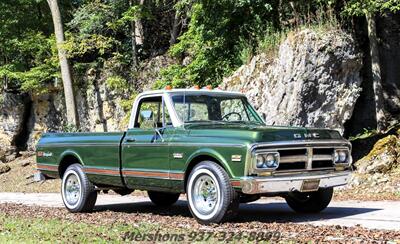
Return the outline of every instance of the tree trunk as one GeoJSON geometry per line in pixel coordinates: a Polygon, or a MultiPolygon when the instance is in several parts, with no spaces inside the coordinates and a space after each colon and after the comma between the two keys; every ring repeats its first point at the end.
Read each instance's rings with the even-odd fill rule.
{"type": "Polygon", "coordinates": [[[169,40],[170,46],[171,46],[176,43],[177,38],[179,34],[180,16],[178,12],[177,10],[174,16],[174,19],[170,37],[170,42],[169,40]]]}
{"type": "Polygon", "coordinates": [[[371,13],[367,13],[366,18],[368,26],[368,34],[370,46],[371,63],[373,84],[374,96],[376,111],[377,131],[382,133],[385,128],[385,116],[383,90],[382,85],[380,64],[379,55],[377,34],[376,30],[376,26],[375,15],[371,13]]]}
{"type": "MultiPolygon", "coordinates": [[[[140,18],[135,21],[135,28],[136,44],[139,45],[143,45],[144,41],[144,33],[142,21],[140,18]]],[[[143,6],[144,4],[144,0],[140,0],[139,3],[140,6],[143,6]]]]}
{"type": "MultiPolygon", "coordinates": [[[[132,70],[134,71],[137,69],[138,65],[137,49],[136,36],[136,28],[135,21],[132,21],[131,24],[131,29],[130,33],[131,37],[132,55],[132,70]]],[[[130,6],[132,6],[134,5],[134,1],[132,0],[130,0],[129,3],[130,6]]]]}
{"type": "Polygon", "coordinates": [[[295,3],[292,1],[289,2],[289,3],[292,8],[294,17],[295,19],[295,27],[298,28],[300,24],[300,17],[298,12],[297,11],[295,3]]]}
{"type": "Polygon", "coordinates": [[[67,57],[66,51],[63,47],[64,41],[65,43],[62,21],[59,6],[57,0],[47,0],[49,6],[51,11],[54,27],[59,59],[64,90],[65,102],[66,103],[67,117],[68,124],[73,125],[78,128],[79,126],[79,122],[75,103],[75,99],[72,84],[72,78],[71,71],[67,57]]]}

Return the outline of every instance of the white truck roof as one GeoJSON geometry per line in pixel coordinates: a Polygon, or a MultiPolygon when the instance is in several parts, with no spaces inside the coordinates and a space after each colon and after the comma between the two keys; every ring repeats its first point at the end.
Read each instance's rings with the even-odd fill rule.
{"type": "Polygon", "coordinates": [[[160,94],[164,94],[164,93],[168,94],[175,93],[189,93],[194,94],[192,93],[207,94],[205,93],[215,94],[217,93],[231,95],[239,95],[244,96],[244,94],[239,92],[231,91],[226,91],[218,89],[200,89],[191,88],[187,89],[170,89],[147,91],[142,92],[140,95],[140,96],[145,95],[160,94]]]}

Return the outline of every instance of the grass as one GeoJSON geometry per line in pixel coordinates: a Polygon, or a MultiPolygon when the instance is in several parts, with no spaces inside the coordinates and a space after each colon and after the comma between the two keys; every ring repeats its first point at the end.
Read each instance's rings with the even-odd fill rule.
{"type": "MultiPolygon", "coordinates": [[[[119,223],[104,225],[97,225],[68,221],[68,220],[32,218],[28,219],[8,216],[0,213],[0,243],[95,243],[132,243],[136,242],[153,243],[176,243],[180,242],[191,243],[215,243],[220,241],[221,237],[217,232],[209,231],[204,234],[200,231],[192,232],[174,227],[162,227],[157,224],[144,222],[134,225],[119,223]]],[[[253,240],[249,241],[248,237],[242,239],[237,236],[231,239],[229,243],[234,243],[253,242],[253,240]]]]}
{"type": "Polygon", "coordinates": [[[0,213],[0,243],[52,243],[56,242],[79,243],[116,243],[123,242],[126,235],[126,233],[145,233],[157,229],[157,225],[149,224],[141,224],[137,227],[120,224],[107,226],[103,225],[96,226],[87,224],[53,219],[41,219],[37,218],[29,219],[25,219],[14,217],[8,217],[0,213]]]}

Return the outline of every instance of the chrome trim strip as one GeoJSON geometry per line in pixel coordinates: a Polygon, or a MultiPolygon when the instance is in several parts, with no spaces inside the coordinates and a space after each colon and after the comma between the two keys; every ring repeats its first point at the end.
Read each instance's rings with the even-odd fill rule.
{"type": "Polygon", "coordinates": [[[311,147],[307,147],[307,157],[306,166],[306,170],[312,170],[313,168],[312,169],[313,157],[313,148],[311,147]]]}
{"type": "Polygon", "coordinates": [[[325,154],[327,155],[321,154],[317,154],[319,155],[313,155],[313,161],[332,161],[333,164],[333,159],[332,155],[325,154]]]}
{"type": "Polygon", "coordinates": [[[244,144],[230,144],[212,143],[193,143],[187,142],[189,143],[169,143],[170,146],[200,146],[217,147],[229,147],[242,148],[247,146],[244,144]]]}
{"type": "MultiPolygon", "coordinates": [[[[190,146],[200,146],[219,147],[233,147],[242,148],[246,146],[245,144],[231,144],[209,143],[165,143],[167,142],[161,143],[154,142],[152,143],[123,143],[123,146],[150,146],[148,147],[157,146],[185,146],[183,147],[190,146]]],[[[105,146],[114,147],[119,147],[119,142],[118,144],[110,143],[55,143],[53,144],[46,144],[45,146],[41,146],[41,148],[46,147],[79,147],[92,146],[101,147],[105,146]]]]}
{"type": "Polygon", "coordinates": [[[280,163],[292,163],[301,162],[305,162],[307,161],[307,157],[306,155],[302,156],[304,155],[299,156],[295,155],[293,156],[286,156],[282,157],[281,155],[280,159],[280,163]]]}
{"type": "Polygon", "coordinates": [[[164,142],[160,142],[146,143],[139,142],[137,143],[134,142],[130,143],[123,142],[122,145],[124,147],[132,147],[136,146],[145,147],[156,147],[154,146],[160,147],[169,146],[169,144],[164,142]]]}
{"type": "Polygon", "coordinates": [[[42,163],[36,163],[37,165],[50,166],[58,167],[58,165],[56,164],[42,163]]]}
{"type": "Polygon", "coordinates": [[[42,145],[40,145],[40,148],[53,147],[84,147],[89,146],[106,147],[104,146],[111,147],[119,147],[119,143],[76,143],[70,142],[72,143],[54,143],[42,145]]]}
{"type": "MultiPolygon", "coordinates": [[[[150,178],[154,179],[177,180],[184,180],[184,172],[180,171],[169,171],[167,170],[163,171],[159,170],[139,169],[130,168],[122,169],[122,176],[132,178],[150,178]],[[135,173],[131,174],[128,173],[135,173]]],[[[113,176],[120,176],[120,169],[115,167],[90,167],[85,166],[84,169],[85,173],[92,175],[113,176]]]]}
{"type": "Polygon", "coordinates": [[[328,168],[315,168],[310,170],[302,169],[296,169],[286,170],[276,171],[272,173],[273,176],[277,176],[302,174],[302,173],[306,174],[321,173],[323,170],[322,174],[333,173],[335,172],[334,167],[330,167],[328,168]]]}
{"type": "Polygon", "coordinates": [[[107,176],[120,177],[120,174],[105,173],[91,172],[84,172],[89,175],[94,175],[107,176]]]}
{"type": "Polygon", "coordinates": [[[35,168],[39,171],[43,171],[54,172],[59,172],[56,170],[42,168],[35,168]]]}

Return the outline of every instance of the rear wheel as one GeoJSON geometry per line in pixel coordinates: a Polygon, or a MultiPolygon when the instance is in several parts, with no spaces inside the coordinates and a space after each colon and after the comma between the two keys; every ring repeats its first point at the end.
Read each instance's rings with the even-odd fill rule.
{"type": "Polygon", "coordinates": [[[299,192],[292,192],[288,194],[285,198],[287,203],[294,211],[302,213],[317,213],[325,209],[329,204],[332,198],[333,194],[333,188],[320,188],[318,191],[305,193],[299,192]]]}
{"type": "Polygon", "coordinates": [[[61,194],[62,192],[62,199],[65,206],[70,212],[88,212],[92,211],[94,206],[97,199],[97,193],[92,183],[89,181],[80,164],[73,164],[67,168],[63,176],[61,194]]]}
{"type": "Polygon", "coordinates": [[[172,205],[172,204],[176,203],[180,195],[180,193],[172,193],[164,192],[152,191],[148,191],[148,195],[150,199],[155,205],[159,206],[163,206],[163,207],[172,205]]]}
{"type": "Polygon", "coordinates": [[[190,211],[197,221],[203,224],[218,223],[231,219],[236,216],[239,203],[239,199],[238,195],[232,187],[230,181],[229,176],[223,168],[217,164],[211,161],[203,161],[194,167],[188,178],[187,189],[187,195],[190,211]]]}

